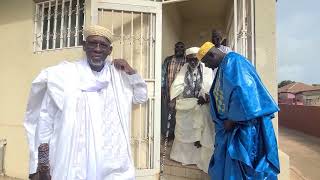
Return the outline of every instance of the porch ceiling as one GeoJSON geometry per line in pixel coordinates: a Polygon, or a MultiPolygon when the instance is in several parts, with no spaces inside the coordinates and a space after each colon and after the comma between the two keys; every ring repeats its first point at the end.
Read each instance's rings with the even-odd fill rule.
{"type": "Polygon", "coordinates": [[[177,6],[181,14],[183,20],[192,20],[196,17],[197,18],[212,18],[216,19],[217,18],[223,18],[224,21],[231,6],[233,1],[229,0],[188,0],[190,1],[186,1],[178,3],[177,2],[177,6]]]}

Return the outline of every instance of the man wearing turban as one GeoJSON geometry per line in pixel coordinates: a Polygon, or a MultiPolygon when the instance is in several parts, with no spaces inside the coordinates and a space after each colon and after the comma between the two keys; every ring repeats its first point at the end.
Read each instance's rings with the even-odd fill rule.
{"type": "Polygon", "coordinates": [[[210,90],[210,100],[211,112],[215,125],[215,149],[209,167],[209,174],[211,179],[220,180],[243,180],[241,179],[254,180],[277,179],[277,176],[280,172],[277,141],[271,120],[279,109],[275,102],[263,84],[255,69],[247,59],[239,54],[232,52],[226,54],[217,48],[210,42],[206,42],[201,47],[197,55],[198,59],[202,61],[206,67],[213,69],[219,68],[210,90]]]}
{"type": "Polygon", "coordinates": [[[32,83],[24,125],[28,135],[30,155],[30,179],[77,180],[102,180],[107,179],[128,180],[135,179],[134,167],[130,150],[129,124],[132,103],[139,104],[147,101],[147,85],[140,75],[123,59],[110,60],[109,56],[112,51],[112,35],[109,30],[100,26],[94,25],[84,29],[85,40],[83,48],[87,57],[75,62],[63,62],[57,65],[44,69],[35,79],[32,83]]]}
{"type": "Polygon", "coordinates": [[[193,47],[186,50],[186,62],[178,73],[171,86],[170,90],[171,100],[176,100],[176,118],[175,137],[170,154],[170,158],[185,165],[195,164],[203,171],[207,172],[210,158],[213,152],[213,136],[214,126],[210,116],[210,111],[208,103],[209,98],[208,97],[210,86],[212,82],[212,77],[213,77],[211,69],[204,67],[204,65],[198,61],[196,55],[199,49],[198,47],[193,47]]]}

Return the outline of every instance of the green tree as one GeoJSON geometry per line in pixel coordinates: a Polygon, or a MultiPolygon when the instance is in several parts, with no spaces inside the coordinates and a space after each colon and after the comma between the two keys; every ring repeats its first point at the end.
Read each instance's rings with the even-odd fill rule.
{"type": "Polygon", "coordinates": [[[285,81],[281,81],[278,85],[278,88],[280,88],[289,84],[295,83],[295,81],[287,80],[283,80],[285,81]]]}

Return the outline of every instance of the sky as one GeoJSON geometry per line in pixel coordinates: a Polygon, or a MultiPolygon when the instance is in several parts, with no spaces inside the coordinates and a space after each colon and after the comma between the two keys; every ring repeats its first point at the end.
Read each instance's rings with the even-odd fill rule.
{"type": "Polygon", "coordinates": [[[286,80],[290,80],[312,84],[320,83],[320,10],[320,0],[278,0],[277,5],[277,42],[278,64],[278,81],[286,80]]]}

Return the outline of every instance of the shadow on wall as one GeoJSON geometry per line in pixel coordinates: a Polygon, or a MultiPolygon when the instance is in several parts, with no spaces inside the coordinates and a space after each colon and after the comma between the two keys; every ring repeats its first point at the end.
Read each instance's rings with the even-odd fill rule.
{"type": "Polygon", "coordinates": [[[310,135],[320,137],[320,107],[318,106],[312,106],[292,105],[280,104],[279,121],[279,125],[292,129],[299,130],[297,131],[303,132],[310,135]]]}

